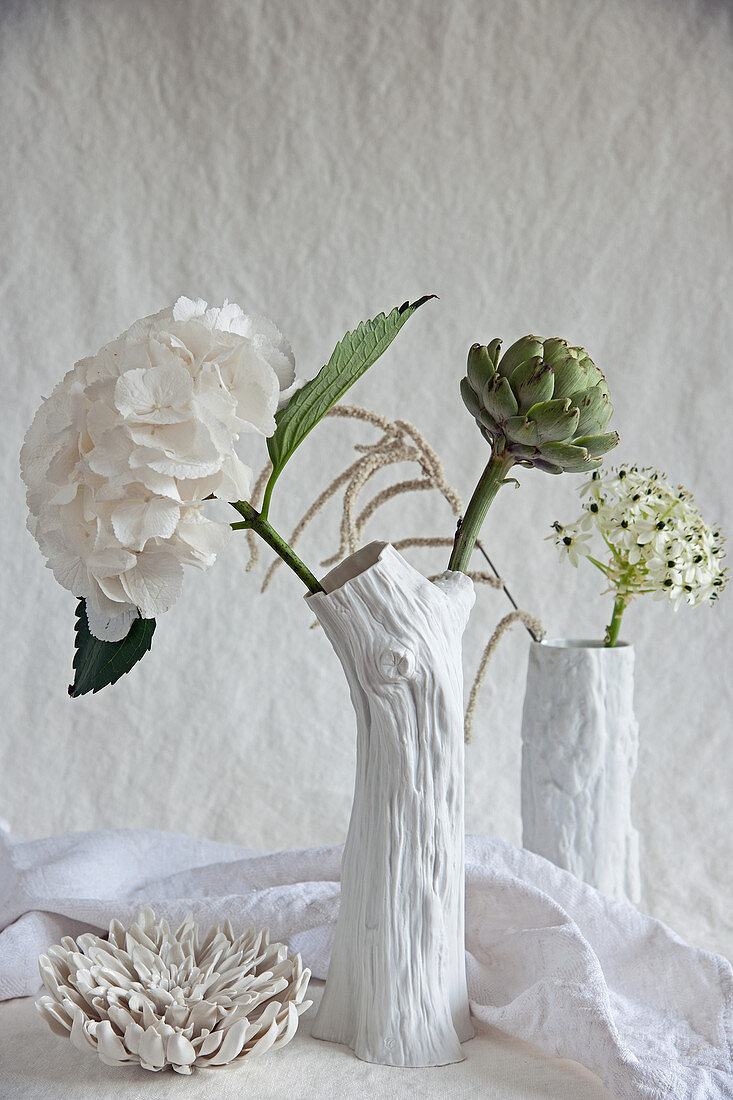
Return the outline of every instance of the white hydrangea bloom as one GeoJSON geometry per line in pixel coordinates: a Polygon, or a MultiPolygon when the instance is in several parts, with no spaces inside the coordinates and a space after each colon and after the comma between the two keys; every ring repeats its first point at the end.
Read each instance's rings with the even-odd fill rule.
{"type": "Polygon", "coordinates": [[[628,602],[637,595],[650,594],[656,599],[668,599],[676,609],[682,601],[690,605],[715,600],[727,583],[727,571],[723,568],[724,544],[721,533],[705,524],[689,492],[681,486],[673,487],[659,471],[631,466],[621,466],[604,476],[599,470],[582,486],[583,512],[574,523],[566,524],[555,523],[553,538],[561,553],[577,566],[580,557],[586,557],[603,572],[609,582],[607,590],[620,595],[628,602]],[[590,543],[594,536],[599,549],[590,543]]]}
{"type": "Polygon", "coordinates": [[[153,618],[168,610],[181,593],[183,564],[209,569],[232,533],[228,524],[215,522],[204,515],[204,501],[212,495],[229,502],[248,498],[253,474],[234,449],[241,431],[270,436],[275,430],[275,414],[297,387],[292,348],[270,320],[245,313],[234,302],[209,308],[206,302],[182,297],[169,309],[139,321],[96,354],[77,363],[39,408],[21,450],[21,473],[27,488],[29,526],[59,584],[87,602],[90,631],[106,641],[124,637],[137,614],[153,618]]]}

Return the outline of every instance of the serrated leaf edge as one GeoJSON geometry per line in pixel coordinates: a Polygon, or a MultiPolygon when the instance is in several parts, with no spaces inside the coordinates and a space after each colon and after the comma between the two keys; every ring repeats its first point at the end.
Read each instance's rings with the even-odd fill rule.
{"type": "MultiPolygon", "coordinates": [[[[73,682],[68,689],[68,693],[71,698],[77,698],[89,693],[95,694],[104,687],[113,685],[134,666],[151,647],[156,625],[156,619],[140,619],[133,622],[130,629],[134,629],[138,622],[150,625],[144,625],[137,644],[130,652],[134,657],[129,668],[124,669],[112,678],[108,679],[94,687],[83,690],[76,690],[77,685],[83,661],[82,652],[78,645],[78,639],[83,628],[91,635],[86,614],[86,603],[84,598],[80,598],[76,611],[75,642],[75,652],[72,667],[76,674],[73,682]]],[[[101,671],[108,667],[114,660],[114,656],[110,656],[100,667],[101,671]]],[[[106,644],[99,639],[94,639],[102,644],[106,644]]]]}
{"type": "MultiPolygon", "coordinates": [[[[268,450],[273,466],[273,474],[277,477],[295,450],[332,407],[341,399],[348,390],[383,353],[412,314],[421,306],[437,295],[426,295],[412,303],[407,302],[391,310],[389,314],[381,313],[359,324],[338,342],[324,367],[296,393],[291,401],[276,417],[278,428],[268,440],[268,450]],[[377,337],[371,349],[363,349],[362,361],[371,360],[366,366],[358,364],[353,372],[356,377],[333,399],[325,392],[317,393],[319,379],[342,353],[346,352],[346,358],[354,354],[353,348],[356,337],[361,342],[366,341],[371,334],[377,337]],[[298,422],[302,422],[304,409],[312,411],[315,417],[309,428],[293,443],[293,434],[297,435],[298,422]],[[388,326],[390,320],[394,325],[394,331],[389,335],[388,326]],[[284,422],[285,427],[279,436],[280,426],[284,422]]],[[[333,386],[333,382],[320,384],[325,387],[333,386]]]]}

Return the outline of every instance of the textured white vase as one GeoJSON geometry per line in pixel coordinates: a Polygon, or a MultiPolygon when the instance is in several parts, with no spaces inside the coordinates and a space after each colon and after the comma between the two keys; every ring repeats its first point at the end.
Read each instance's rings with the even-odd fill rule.
{"type": "Polygon", "coordinates": [[[634,648],[624,643],[610,649],[594,641],[555,640],[531,644],[522,725],[522,810],[524,847],[547,858],[612,897],[634,903],[640,899],[638,835],[631,821],[631,786],[637,764],[638,726],[633,710],[634,648]]]}
{"type": "Polygon", "coordinates": [[[346,672],[356,716],[357,760],[352,814],[342,862],[340,911],[326,987],[313,1029],[314,1037],[349,1045],[360,1059],[387,1065],[417,1067],[442,1065],[462,1060],[461,1043],[473,1036],[469,1013],[465,964],[464,751],[461,640],[474,599],[473,583],[462,573],[448,573],[432,584],[388,544],[372,543],[345,561],[322,581],[326,592],[307,597],[346,672]]]}

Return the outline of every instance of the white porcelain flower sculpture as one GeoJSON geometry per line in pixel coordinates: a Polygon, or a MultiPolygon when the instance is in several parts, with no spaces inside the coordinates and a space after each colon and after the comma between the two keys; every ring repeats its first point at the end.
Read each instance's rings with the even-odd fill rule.
{"type": "Polygon", "coordinates": [[[204,514],[204,500],[212,495],[229,502],[248,498],[253,473],[237,455],[234,445],[240,432],[274,433],[276,412],[296,388],[293,351],[273,323],[263,317],[247,315],[233,302],[212,309],[204,301],[179,298],[173,307],[139,321],[92,357],[79,361],[40,406],[21,451],[21,471],[28,490],[29,526],[58,582],[86,602],[90,631],[104,641],[123,639],[137,614],[150,619],[168,610],[181,593],[183,565],[209,568],[232,534],[228,524],[213,521],[204,514]]]}
{"type": "Polygon", "coordinates": [[[299,1017],[313,1002],[304,999],[310,976],[298,954],[288,955],[286,945],[268,942],[268,932],[250,929],[236,938],[228,921],[201,935],[190,915],[174,933],[164,920],[156,924],[154,912],[146,907],[129,929],[112,920],[108,940],[88,932],[75,940],[68,937],[39,957],[39,968],[47,992],[38,998],[35,1005],[54,1033],[66,1037],[81,1051],[95,1053],[107,1065],[137,1064],[154,1072],[169,1067],[181,1074],[190,1074],[193,1069],[219,1066],[279,1048],[291,1040],[297,1029],[299,1017]]]}

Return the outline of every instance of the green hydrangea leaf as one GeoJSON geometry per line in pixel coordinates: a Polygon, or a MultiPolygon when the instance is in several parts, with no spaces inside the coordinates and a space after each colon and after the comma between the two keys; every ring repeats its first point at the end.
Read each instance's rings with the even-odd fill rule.
{"type": "Polygon", "coordinates": [[[75,675],[73,684],[69,686],[68,693],[73,698],[92,692],[96,692],[108,685],[113,684],[126,673],[150,650],[156,625],[155,619],[136,619],[124,639],[114,642],[101,641],[92,635],[88,625],[85,600],[81,599],[77,605],[76,618],[75,654],[73,664],[75,675]]]}
{"type": "Polygon", "coordinates": [[[296,391],[286,406],[276,416],[276,431],[267,441],[269,455],[273,465],[270,485],[274,482],[295,450],[315,426],[365,372],[383,353],[410,317],[426,302],[437,296],[427,295],[412,303],[407,302],[392,311],[361,323],[353,332],[348,332],[335,348],[327,364],[301,389],[296,391]]]}

